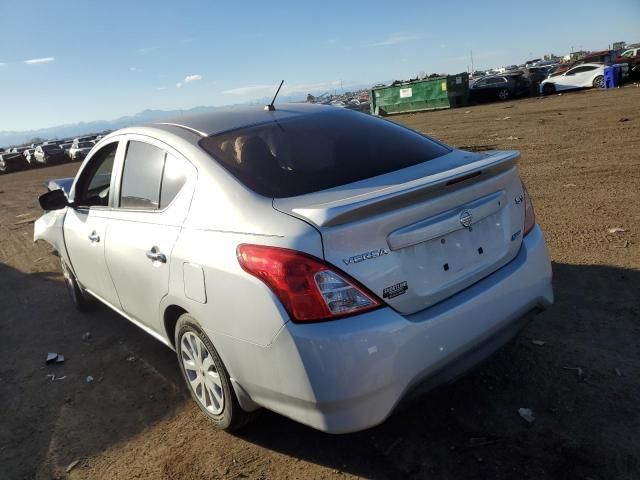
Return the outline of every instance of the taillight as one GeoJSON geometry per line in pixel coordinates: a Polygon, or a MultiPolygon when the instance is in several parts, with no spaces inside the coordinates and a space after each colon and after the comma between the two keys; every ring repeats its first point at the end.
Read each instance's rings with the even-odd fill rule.
{"type": "Polygon", "coordinates": [[[524,227],[523,236],[530,232],[534,227],[536,222],[534,208],[531,199],[525,186],[522,181],[523,194],[524,198],[524,207],[525,211],[524,218],[524,227]]]}
{"type": "Polygon", "coordinates": [[[312,256],[293,250],[275,247],[243,244],[237,247],[238,260],[243,269],[261,280],[272,290],[282,303],[294,321],[307,322],[333,319],[364,312],[380,307],[382,303],[364,287],[335,268],[312,256]]]}

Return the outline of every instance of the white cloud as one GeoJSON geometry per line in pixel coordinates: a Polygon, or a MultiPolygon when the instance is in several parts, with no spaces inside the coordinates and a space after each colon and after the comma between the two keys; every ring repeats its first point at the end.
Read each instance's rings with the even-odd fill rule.
{"type": "Polygon", "coordinates": [[[390,35],[384,39],[380,41],[374,43],[371,45],[376,47],[383,46],[390,46],[413,41],[419,40],[424,38],[428,35],[422,34],[412,34],[400,33],[396,33],[390,35]]]}
{"type": "Polygon", "coordinates": [[[156,87],[156,90],[159,91],[166,90],[167,87],[163,86],[159,87],[156,87]]]}
{"type": "Polygon", "coordinates": [[[134,72],[138,70],[137,67],[132,67],[134,66],[130,67],[129,66],[129,71],[134,72]]]}
{"type": "Polygon", "coordinates": [[[5,64],[7,63],[0,62],[0,67],[7,65],[5,64]]]}
{"type": "Polygon", "coordinates": [[[202,76],[198,74],[194,74],[194,75],[187,75],[183,81],[185,83],[189,83],[197,81],[202,80],[202,76]]]}
{"type": "Polygon", "coordinates": [[[24,63],[27,64],[34,64],[49,63],[55,61],[55,57],[44,57],[42,58],[38,58],[25,60],[24,63]]]}
{"type": "Polygon", "coordinates": [[[192,75],[188,75],[181,81],[176,83],[176,88],[181,88],[185,85],[189,83],[191,83],[202,80],[202,76],[198,74],[194,74],[192,75]]]}

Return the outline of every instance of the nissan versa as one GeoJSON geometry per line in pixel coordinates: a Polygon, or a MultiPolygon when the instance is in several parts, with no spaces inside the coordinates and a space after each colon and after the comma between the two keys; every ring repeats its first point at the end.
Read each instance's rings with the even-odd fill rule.
{"type": "Polygon", "coordinates": [[[337,433],[362,430],[383,422],[404,397],[454,379],[514,337],[532,313],[553,303],[551,264],[542,232],[536,224],[532,203],[519,177],[516,151],[473,153],[456,149],[389,121],[335,107],[286,104],[274,110],[252,107],[183,117],[170,122],[120,130],[101,139],[84,160],[75,179],[51,183],[62,186],[39,197],[45,213],[35,224],[34,239],[48,241],[59,255],[70,296],[77,308],[85,311],[96,298],[176,351],[178,362],[194,400],[217,427],[230,430],[242,426],[261,406],[323,431],[337,433]]]}

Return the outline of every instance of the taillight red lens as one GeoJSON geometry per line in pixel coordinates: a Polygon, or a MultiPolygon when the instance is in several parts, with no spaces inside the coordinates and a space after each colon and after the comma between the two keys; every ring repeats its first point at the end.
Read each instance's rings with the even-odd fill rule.
{"type": "Polygon", "coordinates": [[[293,250],[275,247],[244,244],[237,247],[238,260],[243,269],[261,280],[276,294],[294,321],[306,322],[333,319],[364,312],[381,306],[381,302],[364,287],[335,268],[312,256],[293,250]]]}
{"type": "Polygon", "coordinates": [[[525,186],[522,181],[523,194],[524,198],[524,207],[525,211],[524,220],[523,236],[530,232],[534,227],[536,222],[534,208],[531,199],[525,186]]]}

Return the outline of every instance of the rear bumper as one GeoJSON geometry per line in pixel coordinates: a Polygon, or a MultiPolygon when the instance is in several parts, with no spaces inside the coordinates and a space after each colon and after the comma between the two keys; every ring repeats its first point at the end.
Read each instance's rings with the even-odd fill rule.
{"type": "Polygon", "coordinates": [[[338,321],[305,325],[288,322],[259,360],[270,368],[255,368],[261,374],[236,377],[253,401],[300,422],[329,433],[345,433],[369,428],[385,420],[401,400],[418,387],[431,388],[458,376],[494,352],[516,335],[525,323],[523,317],[536,308],[545,308],[553,302],[551,263],[542,232],[538,226],[524,238],[520,252],[514,260],[496,272],[456,295],[430,308],[409,316],[402,316],[389,307],[338,321]]]}

